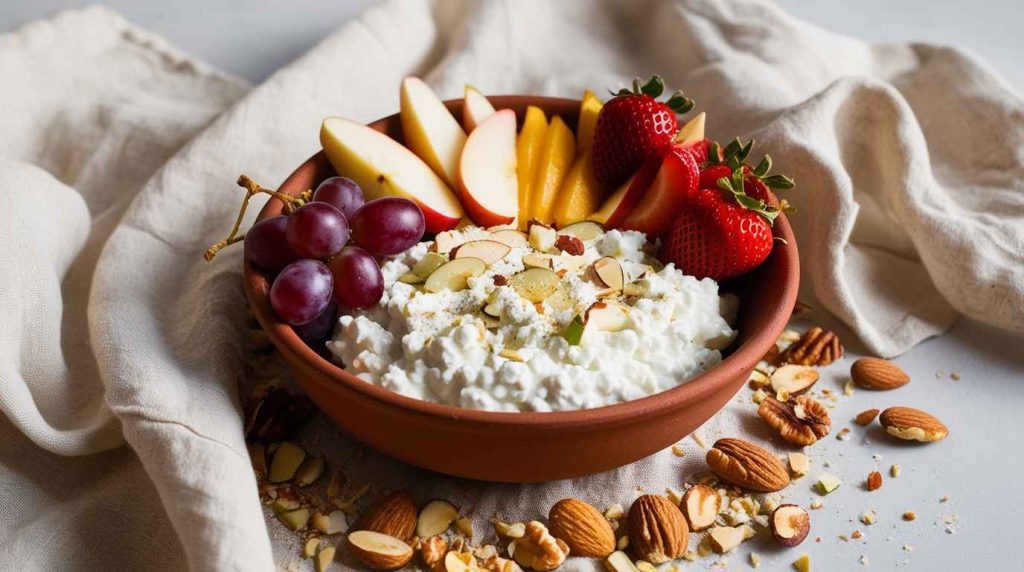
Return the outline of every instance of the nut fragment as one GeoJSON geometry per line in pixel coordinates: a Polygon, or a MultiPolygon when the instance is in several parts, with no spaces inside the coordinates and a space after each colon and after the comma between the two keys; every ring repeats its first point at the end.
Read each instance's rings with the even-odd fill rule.
{"type": "Polygon", "coordinates": [[[326,572],[326,571],[334,560],[336,552],[336,548],[332,546],[328,546],[319,551],[316,555],[314,561],[315,572],[326,572]]]}
{"type": "Polygon", "coordinates": [[[444,533],[459,516],[457,509],[449,502],[441,499],[437,499],[428,503],[420,512],[415,527],[416,535],[422,538],[426,538],[444,533]]]}
{"type": "Polygon", "coordinates": [[[335,510],[326,515],[318,511],[311,516],[311,526],[326,535],[339,534],[348,531],[348,525],[346,516],[342,510],[335,510]]]}
{"type": "Polygon", "coordinates": [[[511,539],[521,538],[525,533],[525,523],[515,523],[511,524],[496,520],[493,523],[496,534],[500,537],[511,539]]]}
{"type": "Polygon", "coordinates": [[[316,536],[310,536],[305,542],[303,546],[302,554],[303,558],[312,558],[316,554],[316,550],[319,545],[321,538],[316,536]]]}
{"type": "Polygon", "coordinates": [[[404,490],[400,490],[391,493],[381,498],[368,508],[356,523],[354,530],[370,530],[405,540],[413,536],[417,526],[417,517],[415,501],[409,492],[404,490]]]}
{"type": "Polygon", "coordinates": [[[807,391],[819,380],[820,376],[817,370],[811,367],[791,364],[780,367],[773,372],[771,376],[771,387],[777,392],[785,392],[789,395],[797,395],[807,391]]]}
{"type": "Polygon", "coordinates": [[[583,254],[585,249],[582,241],[577,237],[569,235],[559,234],[554,243],[554,247],[567,254],[573,256],[578,256],[583,254]]]}
{"type": "Polygon", "coordinates": [[[790,483],[790,478],[784,466],[776,457],[761,447],[739,439],[724,438],[718,440],[706,456],[706,461],[714,473],[724,480],[740,487],[759,492],[774,492],[780,490],[790,483]]]}
{"type": "Polygon", "coordinates": [[[817,491],[822,495],[826,495],[836,490],[841,484],[841,480],[836,476],[826,473],[824,473],[819,476],[816,486],[817,491]]]}
{"type": "Polygon", "coordinates": [[[792,504],[783,504],[776,508],[771,516],[770,523],[772,535],[783,546],[792,547],[801,544],[808,535],[810,527],[810,518],[808,513],[799,506],[792,504]]]}
{"type": "Polygon", "coordinates": [[[413,549],[402,540],[382,533],[366,530],[360,530],[349,534],[347,540],[350,552],[365,565],[369,568],[380,570],[394,570],[407,564],[413,556],[413,549]]]}
{"type": "Polygon", "coordinates": [[[879,409],[868,409],[856,415],[854,419],[855,423],[861,426],[867,426],[877,417],[879,413],[879,409]]]}
{"type": "Polygon", "coordinates": [[[882,485],[882,477],[879,471],[872,471],[868,476],[866,482],[866,486],[869,491],[874,491],[879,489],[882,485]]]}
{"type": "Polygon", "coordinates": [[[810,459],[806,454],[797,452],[788,452],[788,459],[791,472],[796,475],[805,475],[809,471],[810,459]]]}
{"type": "Polygon", "coordinates": [[[783,402],[771,397],[764,399],[758,409],[758,414],[786,440],[792,443],[803,446],[810,445],[829,434],[831,422],[827,409],[821,403],[809,397],[801,395],[783,402]]]}
{"type": "Polygon", "coordinates": [[[625,277],[623,269],[618,260],[613,257],[606,256],[597,260],[593,264],[593,268],[594,272],[604,285],[614,290],[622,290],[625,283],[625,277]]]}
{"type": "Polygon", "coordinates": [[[635,501],[630,509],[627,520],[630,540],[630,544],[638,556],[654,564],[660,564],[680,557],[686,549],[689,535],[688,525],[678,507],[672,504],[665,496],[647,494],[640,497],[635,501]]]}
{"type": "Polygon", "coordinates": [[[681,508],[689,526],[690,531],[698,531],[703,530],[713,525],[720,509],[722,499],[716,490],[706,485],[698,484],[687,490],[682,499],[681,508]]]}
{"type": "Polygon", "coordinates": [[[323,475],[326,465],[325,461],[323,457],[307,457],[299,467],[293,478],[293,482],[300,487],[308,486],[319,479],[323,475]]]}
{"type": "Polygon", "coordinates": [[[909,376],[900,368],[890,361],[879,358],[868,357],[858,359],[852,364],[850,372],[852,378],[857,385],[865,389],[882,390],[888,390],[903,386],[910,381],[909,376]]]}
{"type": "Polygon", "coordinates": [[[707,537],[711,547],[716,553],[724,554],[730,551],[740,544],[744,539],[743,526],[732,527],[722,526],[716,526],[710,529],[707,537]]]}
{"type": "Polygon", "coordinates": [[[606,560],[604,564],[607,571],[610,572],[640,572],[630,559],[622,550],[613,552],[606,560]]]}
{"type": "Polygon", "coordinates": [[[441,565],[446,553],[448,549],[448,542],[443,536],[433,536],[423,540],[420,545],[420,551],[422,559],[427,566],[432,569],[436,569],[441,565]]]}
{"type": "Polygon", "coordinates": [[[843,348],[838,337],[835,333],[817,327],[813,327],[805,332],[801,337],[786,349],[782,356],[783,362],[811,366],[824,366],[832,363],[843,356],[843,348]]]}
{"type": "Polygon", "coordinates": [[[531,521],[526,525],[525,534],[522,538],[516,539],[510,544],[509,551],[517,563],[525,567],[534,569],[539,572],[545,572],[556,569],[564,562],[570,551],[569,546],[562,540],[554,537],[543,524],[537,521],[531,521]]]}
{"type": "Polygon", "coordinates": [[[925,412],[909,407],[892,407],[883,411],[879,418],[880,422],[889,434],[901,439],[928,442],[938,441],[948,436],[949,430],[940,420],[925,412]]]}
{"type": "Polygon", "coordinates": [[[444,572],[477,572],[479,568],[474,556],[468,552],[463,552],[453,549],[444,556],[443,565],[444,572]]]}
{"type": "Polygon", "coordinates": [[[588,557],[606,557],[615,550],[615,536],[610,524],[598,510],[591,505],[581,500],[569,498],[559,501],[550,509],[548,521],[549,530],[552,535],[565,541],[574,555],[588,557]]]}
{"type": "Polygon", "coordinates": [[[310,510],[307,508],[300,508],[295,510],[290,511],[279,514],[279,518],[293,531],[297,531],[305,529],[309,521],[310,515],[310,510]]]}
{"type": "Polygon", "coordinates": [[[269,473],[269,482],[274,483],[284,482],[291,480],[306,457],[306,452],[301,448],[293,443],[285,441],[281,443],[274,452],[269,473]]]}
{"type": "Polygon", "coordinates": [[[792,563],[792,565],[797,572],[811,572],[811,563],[810,558],[808,554],[802,554],[797,560],[792,563]]]}

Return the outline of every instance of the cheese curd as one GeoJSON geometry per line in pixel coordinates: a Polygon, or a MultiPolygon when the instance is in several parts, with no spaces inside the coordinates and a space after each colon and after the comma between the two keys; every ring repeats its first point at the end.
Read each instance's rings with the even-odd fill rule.
{"type": "MultiPolygon", "coordinates": [[[[731,326],[738,303],[733,295],[719,295],[717,282],[685,275],[670,264],[662,268],[653,257],[644,233],[610,230],[584,242],[584,253],[580,257],[549,249],[554,270],[562,269],[557,295],[536,303],[520,295],[508,279],[525,270],[524,256],[537,252],[531,247],[514,247],[480,276],[468,278],[465,290],[430,292],[401,280],[434,247],[432,243],[422,243],[382,265],[386,291],[378,306],[341,316],[328,348],[347,370],[366,381],[410,397],[464,408],[493,411],[560,411],[593,408],[641,398],[675,387],[719,363],[736,333],[731,326]],[[568,333],[575,318],[583,320],[598,301],[618,298],[626,316],[618,331],[603,330],[588,321],[578,342],[568,333]],[[594,277],[592,263],[603,257],[612,257],[621,265],[629,295],[609,294],[605,284],[594,277]]],[[[489,230],[471,227],[446,233],[446,242],[457,245],[491,237],[489,230]]]]}

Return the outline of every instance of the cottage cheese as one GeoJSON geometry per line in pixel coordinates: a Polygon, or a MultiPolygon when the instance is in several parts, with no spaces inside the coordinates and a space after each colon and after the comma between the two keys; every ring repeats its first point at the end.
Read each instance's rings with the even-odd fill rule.
{"type": "MultiPolygon", "coordinates": [[[[564,274],[560,287],[568,299],[554,307],[546,301],[535,305],[507,285],[495,286],[495,275],[508,277],[524,270],[523,257],[534,249],[516,248],[478,277],[469,279],[465,290],[431,293],[398,280],[431,249],[431,243],[422,243],[382,265],[386,288],[379,306],[341,317],[328,347],[345,368],[365,381],[414,398],[471,409],[495,411],[559,411],[592,408],[641,398],[679,385],[721,362],[721,351],[733,341],[736,332],[731,326],[737,303],[733,295],[719,295],[717,283],[709,279],[698,280],[669,265],[662,268],[649,255],[650,247],[643,233],[611,230],[585,242],[583,269],[604,255],[619,260],[634,295],[627,298],[628,325],[620,331],[601,331],[587,326],[579,343],[572,346],[562,334],[577,315],[582,316],[597,301],[602,289],[582,271],[564,274]],[[481,309],[489,304],[500,309],[500,320],[482,321],[481,309]]],[[[459,243],[488,237],[488,230],[471,227],[450,234],[459,243]]]]}

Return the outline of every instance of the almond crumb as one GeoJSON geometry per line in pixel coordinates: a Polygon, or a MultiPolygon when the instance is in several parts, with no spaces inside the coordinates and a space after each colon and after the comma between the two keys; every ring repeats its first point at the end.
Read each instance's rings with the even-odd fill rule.
{"type": "Polygon", "coordinates": [[[686,452],[684,448],[680,443],[675,443],[671,448],[672,454],[677,457],[684,457],[686,452]]]}
{"type": "Polygon", "coordinates": [[[877,513],[872,510],[868,510],[863,513],[860,518],[861,522],[868,525],[874,525],[877,521],[877,513]]]}
{"type": "Polygon", "coordinates": [[[916,520],[916,514],[912,511],[905,511],[902,516],[905,521],[912,521],[916,520]]]}
{"type": "Polygon", "coordinates": [[[890,468],[890,473],[891,477],[895,478],[899,476],[901,472],[901,469],[899,464],[893,464],[890,468]]]}
{"type": "Polygon", "coordinates": [[[879,471],[872,471],[867,478],[866,486],[869,491],[875,491],[882,487],[882,477],[879,471]]]}
{"type": "Polygon", "coordinates": [[[851,533],[851,538],[854,539],[859,539],[863,537],[862,531],[856,530],[851,533]]]}

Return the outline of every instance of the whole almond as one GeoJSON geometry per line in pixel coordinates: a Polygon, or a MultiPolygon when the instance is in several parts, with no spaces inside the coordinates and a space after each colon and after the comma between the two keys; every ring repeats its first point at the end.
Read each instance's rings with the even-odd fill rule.
{"type": "Polygon", "coordinates": [[[854,382],[862,388],[876,390],[888,390],[903,386],[910,381],[910,377],[900,368],[891,362],[880,358],[867,357],[858,359],[852,364],[850,372],[854,382]]]}
{"type": "Polygon", "coordinates": [[[948,436],[949,430],[940,420],[925,412],[909,407],[892,407],[882,411],[879,417],[880,422],[889,434],[901,439],[928,442],[938,441],[948,436]]]}
{"type": "Polygon", "coordinates": [[[638,498],[631,507],[627,518],[630,546],[639,557],[654,564],[660,564],[681,557],[687,549],[689,534],[688,526],[679,508],[664,496],[647,494],[638,498]]]}
{"type": "Polygon", "coordinates": [[[854,419],[855,423],[861,426],[866,426],[870,424],[879,414],[879,410],[874,408],[863,411],[857,415],[854,419]]]}
{"type": "Polygon", "coordinates": [[[758,446],[740,439],[724,438],[718,440],[706,455],[706,461],[714,473],[724,480],[745,489],[758,492],[774,492],[780,490],[790,483],[789,475],[782,463],[773,454],[758,446]]]}
{"type": "Polygon", "coordinates": [[[363,513],[352,530],[369,530],[404,540],[411,538],[416,528],[417,516],[415,501],[409,492],[405,490],[399,490],[391,493],[379,499],[363,513]]]}
{"type": "Polygon", "coordinates": [[[608,520],[592,505],[578,499],[568,498],[556,503],[550,510],[548,520],[549,531],[554,537],[562,539],[570,548],[573,556],[596,557],[606,557],[614,551],[616,542],[615,535],[608,520]]]}

